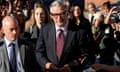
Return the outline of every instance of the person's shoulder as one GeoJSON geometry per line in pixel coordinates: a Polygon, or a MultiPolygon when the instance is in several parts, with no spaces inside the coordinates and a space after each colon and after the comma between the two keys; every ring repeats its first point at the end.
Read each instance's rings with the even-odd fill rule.
{"type": "Polygon", "coordinates": [[[82,18],[83,22],[88,23],[89,23],[89,20],[84,17],[82,18]]]}
{"type": "Polygon", "coordinates": [[[83,17],[82,20],[81,24],[86,27],[90,26],[90,24],[89,20],[83,17]]]}
{"type": "Polygon", "coordinates": [[[0,41],[0,46],[4,44],[4,41],[0,41]]]}
{"type": "Polygon", "coordinates": [[[0,47],[4,44],[5,44],[3,39],[1,39],[0,42],[0,47]]]}
{"type": "Polygon", "coordinates": [[[30,39],[20,38],[22,39],[18,39],[18,43],[23,44],[21,45],[31,46],[32,44],[31,45],[31,40],[30,39]]]}
{"type": "Polygon", "coordinates": [[[49,22],[47,23],[42,26],[43,28],[48,27],[50,27],[53,23],[54,22],[49,22]]]}
{"type": "Polygon", "coordinates": [[[41,29],[46,30],[50,28],[54,25],[53,22],[49,22],[49,23],[44,24],[41,29]]]}
{"type": "Polygon", "coordinates": [[[101,11],[97,11],[96,14],[97,15],[103,15],[101,11]]]}
{"type": "Polygon", "coordinates": [[[68,30],[75,31],[79,30],[79,26],[75,24],[75,22],[71,19],[69,19],[68,22],[68,30]]]}
{"type": "Polygon", "coordinates": [[[96,11],[95,17],[96,19],[102,17],[103,15],[103,13],[99,11],[97,13],[96,11]]]}
{"type": "Polygon", "coordinates": [[[18,39],[18,42],[20,46],[21,47],[27,50],[33,51],[34,49],[34,43],[29,39],[18,39]]]}
{"type": "Polygon", "coordinates": [[[4,40],[0,40],[0,53],[4,51],[3,45],[5,45],[5,44],[4,40]]]}

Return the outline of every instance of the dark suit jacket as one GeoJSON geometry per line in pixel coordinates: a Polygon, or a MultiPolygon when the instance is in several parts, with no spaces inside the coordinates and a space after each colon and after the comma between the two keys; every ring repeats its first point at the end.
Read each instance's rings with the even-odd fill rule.
{"type": "Polygon", "coordinates": [[[30,27],[25,31],[24,36],[25,38],[36,39],[39,37],[39,29],[35,23],[34,27],[33,25],[32,28],[30,27]]]}
{"type": "MultiPolygon", "coordinates": [[[[35,65],[35,59],[32,47],[29,43],[24,40],[18,40],[18,44],[20,52],[21,60],[21,61],[23,65],[24,71],[27,72],[35,72],[35,67],[34,69],[35,65]]],[[[11,72],[10,69],[9,58],[8,57],[6,44],[5,44],[4,40],[1,40],[0,43],[0,72],[11,72]]]]}
{"type": "Polygon", "coordinates": [[[84,45],[84,42],[86,38],[85,33],[84,35],[84,30],[79,30],[78,26],[77,26],[71,22],[69,20],[68,29],[67,36],[66,36],[63,50],[62,55],[59,61],[57,58],[56,53],[56,32],[54,23],[47,24],[44,26],[43,27],[40,31],[39,40],[38,38],[36,49],[36,55],[37,61],[42,68],[43,72],[45,69],[45,65],[47,62],[51,62],[55,64],[60,67],[64,66],[65,64],[69,64],[73,72],[80,72],[81,70],[81,65],[79,61],[78,60],[78,59],[81,54],[81,50],[83,46],[84,48],[85,43],[84,45]]]}
{"type": "MultiPolygon", "coordinates": [[[[95,54],[98,54],[98,51],[99,51],[99,47],[96,45],[95,41],[94,41],[93,34],[92,35],[91,26],[88,20],[84,18],[81,19],[81,23],[79,24],[79,27],[80,29],[84,29],[86,33],[88,39],[88,45],[86,45],[87,47],[86,48],[87,48],[87,52],[89,56],[88,57],[92,57],[95,56],[95,54]]],[[[93,58],[93,60],[96,60],[93,58]]],[[[89,59],[92,60],[91,58],[89,59]]],[[[94,62],[94,61],[92,63],[94,62]]],[[[86,41],[87,42],[87,41],[86,41]]],[[[87,44],[87,43],[86,44],[87,44]]]]}

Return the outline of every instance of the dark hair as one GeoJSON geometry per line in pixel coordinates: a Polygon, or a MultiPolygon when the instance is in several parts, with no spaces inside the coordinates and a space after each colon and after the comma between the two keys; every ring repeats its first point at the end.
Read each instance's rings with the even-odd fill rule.
{"type": "Polygon", "coordinates": [[[110,1],[106,1],[108,2],[104,2],[102,6],[106,7],[110,9],[111,7],[110,1]]]}
{"type": "Polygon", "coordinates": [[[83,10],[80,5],[81,4],[76,3],[72,5],[71,12],[73,19],[74,19],[73,13],[75,5],[76,6],[78,6],[79,7],[81,12],[80,17],[79,15],[80,20],[84,18],[83,10]]]}

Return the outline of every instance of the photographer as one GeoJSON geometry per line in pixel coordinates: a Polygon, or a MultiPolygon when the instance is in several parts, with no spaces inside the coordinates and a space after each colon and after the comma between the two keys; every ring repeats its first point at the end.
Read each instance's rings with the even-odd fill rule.
{"type": "Polygon", "coordinates": [[[94,64],[93,63],[92,68],[99,72],[120,72],[120,25],[119,20],[120,20],[118,15],[119,13],[118,12],[118,8],[116,7],[112,7],[106,18],[106,22],[104,23],[109,24],[114,24],[114,27],[112,27],[114,30],[113,34],[114,32],[115,43],[114,41],[115,46],[113,47],[115,51],[114,50],[113,59],[113,65],[103,64],[94,64]]]}
{"type": "Polygon", "coordinates": [[[100,64],[93,64],[92,67],[94,69],[99,72],[100,71],[101,72],[105,71],[103,72],[120,72],[120,24],[118,24],[116,23],[115,33],[117,42],[117,48],[114,53],[114,65],[100,64]]]}

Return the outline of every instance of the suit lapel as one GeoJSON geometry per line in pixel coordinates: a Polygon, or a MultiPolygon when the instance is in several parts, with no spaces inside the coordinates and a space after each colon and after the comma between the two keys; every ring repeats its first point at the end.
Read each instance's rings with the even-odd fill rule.
{"type": "Polygon", "coordinates": [[[3,48],[3,52],[4,56],[3,54],[5,61],[5,65],[7,70],[6,71],[8,70],[8,72],[10,71],[10,67],[8,54],[6,44],[5,46],[5,42],[2,48],[3,48]]]}
{"type": "Polygon", "coordinates": [[[62,60],[64,56],[65,58],[69,52],[70,48],[69,50],[69,47],[73,39],[75,33],[71,31],[68,31],[67,35],[65,39],[65,42],[62,54],[61,58],[62,60]],[[67,52],[67,53],[66,54],[66,52],[67,52]]]}
{"type": "Polygon", "coordinates": [[[24,46],[20,40],[18,40],[18,45],[20,52],[21,61],[24,66],[25,53],[25,44],[24,46]]]}
{"type": "Polygon", "coordinates": [[[53,23],[52,25],[49,31],[51,31],[47,33],[49,33],[48,36],[48,43],[50,48],[48,50],[50,49],[51,53],[51,57],[53,57],[51,59],[55,60],[56,64],[58,62],[56,54],[56,34],[55,25],[53,23]]]}
{"type": "Polygon", "coordinates": [[[73,25],[69,23],[68,26],[68,30],[67,34],[65,38],[65,41],[62,54],[61,56],[61,60],[59,61],[66,59],[64,58],[68,58],[66,57],[69,53],[70,49],[69,50],[70,47],[68,46],[71,46],[71,43],[74,37],[75,33],[76,32],[72,31],[72,28],[75,26],[71,26],[73,25]]]}

